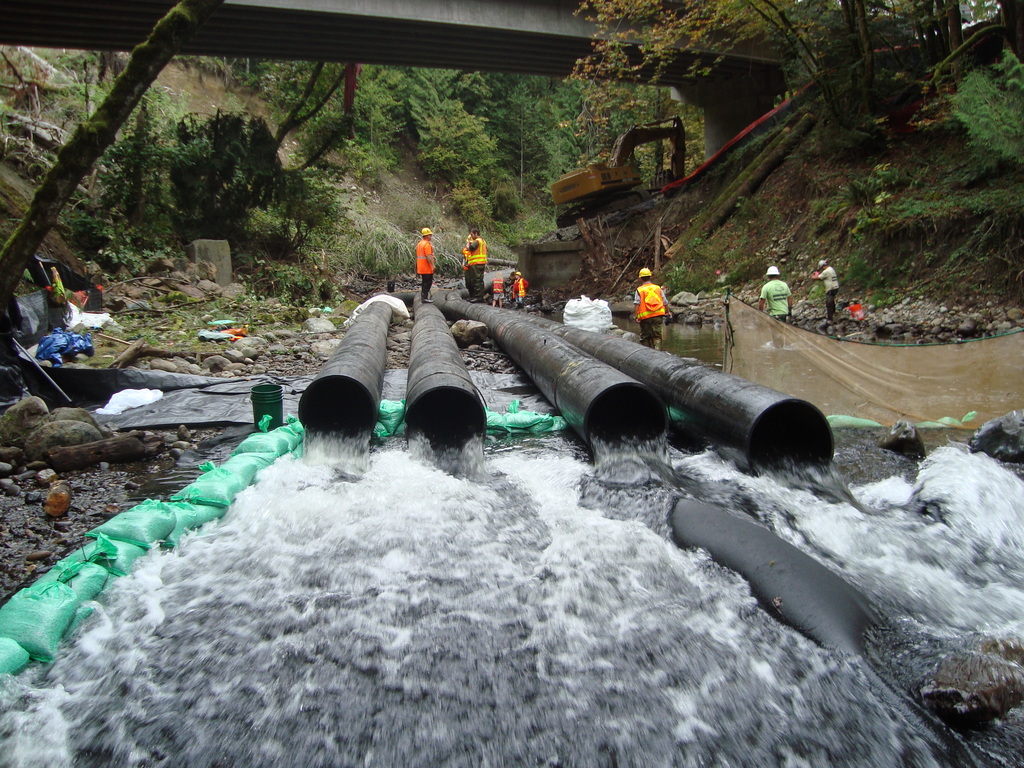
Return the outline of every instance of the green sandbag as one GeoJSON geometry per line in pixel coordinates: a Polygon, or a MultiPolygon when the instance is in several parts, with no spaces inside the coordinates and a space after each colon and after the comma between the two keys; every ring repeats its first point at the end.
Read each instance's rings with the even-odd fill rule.
{"type": "Polygon", "coordinates": [[[119,514],[83,535],[94,538],[101,534],[120,541],[124,541],[147,549],[151,546],[165,539],[175,527],[176,519],[174,512],[161,503],[153,500],[147,500],[119,514]]]}
{"type": "Polygon", "coordinates": [[[259,471],[271,465],[277,459],[276,455],[257,453],[247,453],[232,456],[221,465],[220,469],[227,470],[240,477],[245,479],[245,485],[251,484],[259,471]]]}
{"type": "Polygon", "coordinates": [[[210,521],[222,517],[225,513],[225,507],[181,502],[166,502],[166,506],[172,510],[176,517],[176,523],[174,529],[165,539],[164,546],[169,548],[178,546],[181,538],[186,532],[200,527],[210,521]]]}
{"type": "Polygon", "coordinates": [[[289,435],[282,433],[283,427],[267,432],[256,432],[242,441],[231,454],[233,456],[246,453],[268,454],[278,457],[291,450],[294,446],[289,435]]]}
{"type": "MultiPolygon", "coordinates": [[[[247,487],[252,477],[241,477],[229,469],[217,468],[204,473],[195,481],[171,496],[171,501],[182,501],[197,504],[215,505],[225,507],[229,506],[237,494],[247,487]]],[[[261,454],[246,454],[252,456],[258,456],[261,454]]]]}
{"type": "Polygon", "coordinates": [[[56,564],[45,574],[38,579],[36,583],[46,583],[58,581],[67,585],[73,590],[81,601],[91,600],[97,596],[105,586],[111,575],[106,568],[98,564],[81,560],[70,562],[63,560],[56,564]]]}
{"type": "Polygon", "coordinates": [[[0,675],[7,674],[15,674],[22,670],[30,661],[30,654],[14,640],[7,637],[0,637],[0,675]]]}
{"type": "Polygon", "coordinates": [[[48,663],[55,658],[60,642],[74,617],[80,603],[79,598],[71,588],[59,582],[35,584],[14,594],[4,606],[0,607],[0,637],[10,638],[27,651],[32,659],[48,663]]]}
{"type": "Polygon", "coordinates": [[[560,416],[519,410],[519,400],[514,400],[508,405],[506,414],[498,413],[490,410],[486,410],[487,426],[487,433],[492,434],[512,434],[519,433],[540,434],[568,429],[567,422],[560,416]]]}
{"type": "Polygon", "coordinates": [[[827,416],[826,419],[830,426],[834,428],[868,428],[881,427],[882,425],[878,422],[867,419],[846,415],[837,414],[827,416]]]}
{"type": "Polygon", "coordinates": [[[373,431],[374,437],[385,438],[394,435],[404,421],[405,411],[405,401],[381,400],[378,407],[378,419],[373,431]]]}
{"type": "Polygon", "coordinates": [[[146,553],[146,549],[127,542],[112,539],[103,534],[98,534],[93,542],[82,547],[58,562],[54,567],[71,563],[83,561],[95,563],[103,567],[111,574],[117,576],[125,576],[130,572],[135,560],[146,553]]]}

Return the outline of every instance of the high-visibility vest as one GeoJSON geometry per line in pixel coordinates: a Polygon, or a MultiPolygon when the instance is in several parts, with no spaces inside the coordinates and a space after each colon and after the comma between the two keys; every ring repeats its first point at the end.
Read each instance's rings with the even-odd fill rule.
{"type": "Polygon", "coordinates": [[[525,278],[519,277],[513,284],[513,292],[514,296],[525,297],[528,284],[525,278]]]}
{"type": "Polygon", "coordinates": [[[433,264],[431,258],[433,254],[433,247],[431,242],[424,237],[419,242],[416,249],[417,263],[417,274],[432,274],[434,270],[433,264]]]}
{"type": "Polygon", "coordinates": [[[492,286],[492,290],[494,294],[500,294],[504,293],[504,281],[503,277],[493,278],[492,286]]]}
{"type": "Polygon", "coordinates": [[[637,319],[641,320],[665,315],[667,311],[662,296],[662,291],[661,287],[652,283],[648,283],[639,286],[637,289],[640,297],[640,303],[637,310],[637,319]]]}
{"type": "Polygon", "coordinates": [[[466,259],[467,266],[486,265],[487,261],[487,248],[486,243],[483,239],[478,237],[474,240],[478,245],[477,249],[471,250],[467,247],[463,249],[463,254],[466,259]]]}

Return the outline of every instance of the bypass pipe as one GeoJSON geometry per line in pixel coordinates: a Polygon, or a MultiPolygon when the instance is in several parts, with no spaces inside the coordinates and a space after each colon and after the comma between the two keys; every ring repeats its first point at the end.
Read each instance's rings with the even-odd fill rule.
{"type": "Polygon", "coordinates": [[[824,415],[811,403],[664,351],[651,349],[628,340],[571,327],[541,318],[530,317],[529,321],[552,332],[588,353],[651,387],[667,403],[672,424],[689,437],[717,446],[743,469],[768,467],[785,461],[825,464],[832,459],[834,448],[832,431],[824,415]]]}
{"type": "Polygon", "coordinates": [[[784,621],[820,644],[854,654],[863,654],[866,629],[879,623],[877,613],[864,595],[826,567],[760,524],[716,506],[684,498],[675,504],[670,519],[673,538],[678,547],[705,548],[716,562],[739,573],[747,579],[755,595],[770,614],[784,621]]]}
{"type": "Polygon", "coordinates": [[[300,398],[298,409],[299,419],[310,436],[331,435],[347,438],[368,438],[377,420],[386,363],[386,341],[392,313],[390,306],[383,302],[375,302],[363,308],[321,371],[310,384],[300,398]]]}
{"type": "Polygon", "coordinates": [[[462,446],[474,439],[483,440],[486,429],[486,413],[483,399],[471,378],[445,319],[440,310],[435,305],[422,303],[417,297],[414,307],[414,325],[412,330],[405,417],[409,434],[423,434],[434,451],[462,446]]]}
{"type": "Polygon", "coordinates": [[[583,440],[594,449],[596,442],[602,446],[637,446],[663,438],[668,423],[665,407],[656,394],[645,385],[584,353],[564,340],[535,326],[512,311],[494,308],[461,300],[451,293],[441,293],[434,298],[448,319],[468,318],[485,323],[496,342],[527,374],[583,440]]]}

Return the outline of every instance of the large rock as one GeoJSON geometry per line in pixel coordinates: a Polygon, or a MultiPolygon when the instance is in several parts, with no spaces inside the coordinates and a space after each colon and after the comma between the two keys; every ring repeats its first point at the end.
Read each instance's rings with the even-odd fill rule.
{"type": "Polygon", "coordinates": [[[977,726],[1003,716],[1009,710],[1024,701],[1024,667],[1012,661],[993,654],[963,654],[946,658],[940,663],[931,680],[922,687],[921,694],[926,706],[944,720],[955,725],[977,726]]]}
{"type": "Polygon", "coordinates": [[[337,331],[337,328],[333,322],[326,318],[314,317],[304,321],[302,325],[302,331],[308,333],[332,333],[337,331]]]}
{"type": "Polygon", "coordinates": [[[889,433],[879,443],[879,447],[902,455],[919,458],[925,458],[925,447],[922,439],[916,427],[908,421],[896,421],[889,433]]]}
{"type": "Polygon", "coordinates": [[[1024,410],[1015,410],[1000,417],[986,422],[974,433],[969,442],[969,447],[972,452],[983,452],[997,459],[1010,462],[1024,462],[1024,410]]]}
{"type": "Polygon", "coordinates": [[[468,348],[469,346],[481,344],[488,339],[489,334],[486,324],[477,321],[465,319],[457,320],[452,326],[451,329],[452,334],[460,348],[468,348]]]}
{"type": "Polygon", "coordinates": [[[48,415],[41,420],[40,424],[50,423],[56,421],[77,421],[88,424],[107,436],[113,433],[97,421],[92,413],[82,408],[74,407],[59,407],[50,412],[48,415]]]}
{"type": "Polygon", "coordinates": [[[70,420],[59,420],[43,424],[32,431],[25,439],[25,459],[30,462],[43,459],[45,452],[51,448],[57,447],[79,445],[103,439],[104,435],[94,426],[80,421],[70,420]]]}
{"type": "Polygon", "coordinates": [[[38,397],[30,396],[12,404],[0,418],[0,445],[22,445],[26,435],[40,423],[49,411],[44,401],[38,397]]]}

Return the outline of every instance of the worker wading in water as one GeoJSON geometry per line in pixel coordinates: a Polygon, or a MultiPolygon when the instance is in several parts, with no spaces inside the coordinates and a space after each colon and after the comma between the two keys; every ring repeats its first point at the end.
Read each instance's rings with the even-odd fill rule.
{"type": "Polygon", "coordinates": [[[484,274],[487,263],[487,243],[480,237],[478,228],[471,228],[468,236],[466,245],[463,250],[464,264],[466,271],[466,283],[470,302],[481,302],[484,298],[484,274]]]}
{"type": "Polygon", "coordinates": [[[638,279],[642,281],[634,294],[635,319],[640,325],[640,343],[645,346],[661,350],[664,324],[667,317],[671,317],[666,299],[662,288],[651,281],[652,272],[648,269],[643,267],[638,274],[638,279]]]}
{"type": "Polygon", "coordinates": [[[428,228],[422,228],[421,233],[421,239],[416,246],[416,260],[417,272],[421,278],[421,297],[423,302],[431,304],[430,291],[432,284],[435,265],[435,257],[432,242],[432,231],[428,228]]]}

